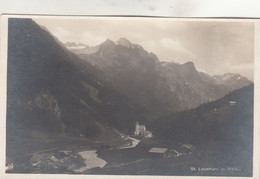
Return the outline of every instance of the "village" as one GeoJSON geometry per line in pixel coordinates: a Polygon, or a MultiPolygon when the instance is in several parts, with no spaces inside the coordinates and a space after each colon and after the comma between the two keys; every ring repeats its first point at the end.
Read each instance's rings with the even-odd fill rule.
{"type": "MultiPolygon", "coordinates": [[[[113,153],[113,151],[127,149],[136,150],[140,143],[145,147],[141,149],[142,151],[142,157],[147,158],[147,157],[152,159],[155,158],[168,159],[173,158],[180,157],[193,154],[196,147],[194,145],[185,143],[180,143],[173,145],[167,146],[155,143],[147,145],[146,141],[152,140],[153,136],[153,132],[147,129],[146,125],[136,122],[134,130],[132,135],[125,135],[114,129],[121,137],[122,139],[126,141],[125,144],[117,147],[112,147],[109,145],[100,145],[94,150],[100,153],[107,151],[109,151],[109,153],[113,153]]],[[[35,173],[44,171],[54,173],[58,172],[73,173],[79,173],[82,171],[80,169],[85,167],[88,169],[90,169],[86,161],[82,155],[80,155],[80,150],[77,150],[77,145],[72,148],[61,150],[55,150],[47,152],[40,152],[32,154],[29,162],[31,166],[27,169],[35,173]]],[[[10,172],[16,169],[16,164],[12,161],[8,161],[5,168],[6,172],[10,172]]],[[[94,165],[93,168],[97,167],[101,168],[109,166],[109,162],[104,161],[102,165],[100,164],[94,165]]],[[[234,107],[237,105],[237,101],[233,100],[227,101],[227,102],[230,107],[234,107]]],[[[96,159],[94,156],[91,160],[99,161],[103,159],[101,159],[95,153],[96,159]]],[[[221,108],[214,108],[212,112],[217,113],[221,110],[221,108]]]]}
{"type": "Polygon", "coordinates": [[[79,155],[76,154],[71,151],[59,151],[56,153],[47,153],[33,154],[32,158],[31,159],[31,164],[32,168],[36,170],[55,169],[66,167],[67,169],[72,171],[76,166],[80,164],[80,159],[79,155]]]}
{"type": "MultiPolygon", "coordinates": [[[[165,158],[178,157],[183,155],[187,155],[192,154],[195,148],[193,145],[189,144],[185,144],[179,143],[179,146],[174,149],[158,147],[153,147],[148,151],[151,155],[153,157],[161,157],[165,158]]],[[[147,130],[145,125],[141,125],[137,122],[136,121],[136,126],[135,128],[134,135],[141,138],[152,138],[152,132],[147,130]]]]}
{"type": "MultiPolygon", "coordinates": [[[[131,160],[137,161],[141,160],[158,159],[163,159],[178,158],[187,155],[191,155],[195,149],[195,146],[191,144],[185,144],[179,143],[173,147],[163,147],[158,144],[151,145],[147,146],[146,141],[150,140],[153,136],[152,132],[148,130],[145,125],[136,122],[135,129],[132,136],[127,136],[120,133],[124,140],[129,141],[126,144],[119,147],[105,147],[101,144],[96,150],[84,148],[82,145],[80,150],[77,146],[57,150],[39,152],[33,153],[29,162],[31,166],[27,169],[33,173],[45,172],[52,173],[83,173],[96,168],[111,168],[110,161],[108,161],[112,159],[103,159],[103,155],[106,156],[113,156],[113,154],[122,154],[121,158],[125,157],[122,155],[135,155],[131,160]],[[137,156],[135,151],[139,151],[137,156]],[[140,142],[143,145],[139,146],[140,142]]],[[[6,171],[9,172],[16,167],[14,163],[9,163],[6,167],[6,171]]],[[[126,163],[118,165],[126,165],[126,163]]]]}

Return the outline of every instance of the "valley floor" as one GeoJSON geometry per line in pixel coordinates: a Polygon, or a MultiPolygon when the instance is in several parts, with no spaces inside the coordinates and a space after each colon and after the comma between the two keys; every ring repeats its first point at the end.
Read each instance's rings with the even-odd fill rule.
{"type": "Polygon", "coordinates": [[[131,141],[138,140],[133,138],[117,139],[94,139],[88,140],[80,138],[74,138],[60,137],[59,140],[63,139],[63,144],[69,144],[69,145],[58,146],[51,145],[44,149],[32,152],[21,158],[12,158],[11,156],[7,156],[9,164],[9,169],[5,172],[10,173],[37,173],[82,174],[126,175],[178,175],[182,176],[186,175],[193,176],[250,176],[250,170],[248,171],[247,169],[235,164],[231,165],[226,163],[224,159],[222,161],[218,159],[226,155],[219,153],[215,153],[209,148],[215,146],[193,146],[193,150],[182,150],[182,146],[187,144],[176,143],[168,144],[167,146],[168,150],[172,152],[162,154],[148,152],[151,147],[166,147],[162,142],[149,139],[141,140],[139,144],[135,146],[131,141]],[[178,154],[172,151],[178,151],[178,154]],[[13,166],[10,166],[11,161],[13,166]]]}

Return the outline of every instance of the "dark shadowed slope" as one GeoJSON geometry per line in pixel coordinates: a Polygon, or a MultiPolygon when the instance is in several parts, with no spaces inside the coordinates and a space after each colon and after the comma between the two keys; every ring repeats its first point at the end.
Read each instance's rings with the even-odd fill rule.
{"type": "Polygon", "coordinates": [[[203,104],[195,109],[174,114],[156,121],[156,122],[150,126],[155,130],[154,134],[158,140],[163,140],[167,139],[167,141],[186,143],[191,143],[199,147],[198,150],[202,155],[201,160],[198,165],[203,166],[211,165],[219,167],[230,167],[235,166],[241,169],[240,173],[243,175],[248,176],[252,175],[253,136],[253,115],[254,89],[254,85],[249,85],[249,86],[236,90],[230,93],[224,97],[214,102],[203,104]]]}
{"type": "Polygon", "coordinates": [[[232,127],[236,127],[243,126],[249,130],[244,134],[248,135],[253,133],[251,129],[253,125],[253,95],[254,97],[253,89],[254,85],[250,85],[237,90],[236,90],[226,95],[222,98],[218,100],[200,105],[198,108],[186,111],[173,114],[167,117],[162,118],[155,122],[158,130],[160,130],[159,135],[168,135],[168,138],[184,140],[191,140],[188,142],[199,142],[200,137],[203,141],[207,138],[217,140],[224,139],[228,136],[233,136],[231,130],[232,127]],[[159,125],[165,128],[164,130],[161,130],[158,125],[159,125]],[[221,133],[223,131],[229,132],[227,134],[221,133]]]}
{"type": "Polygon", "coordinates": [[[135,119],[142,119],[140,111],[135,110],[129,101],[124,97],[110,88],[101,83],[95,76],[96,71],[93,66],[83,61],[64,47],[47,31],[42,28],[30,19],[9,19],[8,44],[8,62],[7,85],[7,156],[11,152],[18,152],[17,145],[21,139],[30,139],[33,135],[34,131],[45,134],[52,134],[87,138],[94,137],[106,137],[117,138],[120,136],[111,129],[115,128],[126,133],[132,131],[135,123],[135,119]]]}

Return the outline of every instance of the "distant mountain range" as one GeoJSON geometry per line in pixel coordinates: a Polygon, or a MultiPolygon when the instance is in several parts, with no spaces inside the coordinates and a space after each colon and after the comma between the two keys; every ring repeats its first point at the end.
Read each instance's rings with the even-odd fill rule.
{"type": "Polygon", "coordinates": [[[145,108],[150,115],[149,118],[153,119],[172,112],[181,111],[194,108],[205,102],[213,101],[222,97],[229,92],[251,84],[252,82],[246,78],[238,74],[233,74],[229,73],[222,75],[211,76],[207,74],[197,71],[193,62],[188,62],[184,64],[180,64],[171,62],[161,62],[155,54],[147,52],[142,46],[132,43],[125,38],[120,38],[118,41],[114,42],[109,39],[99,45],[94,47],[90,47],[86,45],[69,42],[65,43],[68,49],[81,57],[81,58],[90,63],[100,71],[98,75],[100,79],[104,79],[106,84],[134,101],[139,106],[145,108]]]}

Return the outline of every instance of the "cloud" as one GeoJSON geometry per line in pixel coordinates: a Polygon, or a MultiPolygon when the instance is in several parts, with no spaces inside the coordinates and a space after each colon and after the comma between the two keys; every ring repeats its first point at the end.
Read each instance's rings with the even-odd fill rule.
{"type": "Polygon", "coordinates": [[[140,42],[140,45],[144,47],[145,49],[146,50],[150,52],[154,52],[155,54],[156,50],[156,49],[160,48],[158,47],[158,43],[156,41],[152,40],[148,40],[140,42]]]}
{"type": "Polygon", "coordinates": [[[69,38],[69,37],[71,34],[69,31],[64,28],[59,26],[55,26],[51,31],[54,35],[60,39],[64,39],[69,38]]]}
{"type": "Polygon", "coordinates": [[[238,73],[249,78],[251,80],[253,80],[254,76],[254,64],[252,63],[246,63],[244,64],[240,64],[234,65],[230,68],[232,68],[232,72],[233,71],[236,73],[238,73]]]}
{"type": "Polygon", "coordinates": [[[167,49],[173,50],[182,51],[186,52],[187,50],[183,47],[182,43],[178,40],[174,40],[170,38],[162,38],[160,41],[160,42],[164,48],[165,47],[167,49]]]}
{"type": "Polygon", "coordinates": [[[96,35],[89,31],[84,31],[82,35],[82,42],[90,46],[94,46],[98,45],[106,40],[108,37],[96,35]]]}

